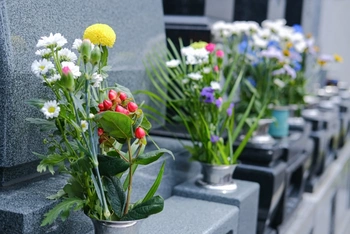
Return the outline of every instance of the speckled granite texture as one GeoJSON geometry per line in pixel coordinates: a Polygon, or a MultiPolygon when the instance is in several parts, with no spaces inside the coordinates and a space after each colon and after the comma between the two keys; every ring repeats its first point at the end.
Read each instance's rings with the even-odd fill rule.
{"type": "MultiPolygon", "coordinates": [[[[21,171],[25,171],[25,176],[35,172],[26,170],[24,164],[38,160],[31,152],[44,152],[42,141],[44,135],[25,121],[25,117],[37,117],[42,115],[37,110],[25,104],[25,100],[36,97],[49,98],[49,91],[41,86],[41,81],[31,74],[30,67],[33,60],[38,58],[34,54],[36,50],[35,46],[38,39],[42,36],[58,32],[65,36],[69,43],[66,45],[70,48],[75,38],[81,38],[84,30],[88,26],[97,22],[109,24],[117,33],[117,41],[114,48],[110,50],[109,63],[114,69],[110,72],[109,83],[119,82],[132,90],[143,89],[150,89],[151,85],[146,76],[142,61],[147,53],[156,46],[165,48],[165,38],[162,7],[162,0],[145,0],[141,1],[135,0],[123,1],[111,0],[91,1],[69,0],[56,1],[52,0],[39,2],[31,0],[0,0],[0,110],[0,176],[0,186],[21,178],[21,171]]],[[[140,96],[139,100],[143,100],[146,96],[140,96]]]]}

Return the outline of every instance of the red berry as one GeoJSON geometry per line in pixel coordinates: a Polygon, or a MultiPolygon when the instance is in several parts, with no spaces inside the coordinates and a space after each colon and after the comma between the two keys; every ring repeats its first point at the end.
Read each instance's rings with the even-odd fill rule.
{"type": "Polygon", "coordinates": [[[112,107],[113,103],[109,100],[104,100],[103,103],[105,110],[108,110],[112,107]]]}
{"type": "Polygon", "coordinates": [[[140,127],[138,127],[137,129],[136,127],[135,133],[135,137],[139,139],[143,139],[141,138],[145,137],[146,133],[144,129],[140,127]]]}
{"type": "Polygon", "coordinates": [[[101,128],[98,128],[98,136],[101,136],[104,132],[105,131],[101,128]]]}
{"type": "Polygon", "coordinates": [[[122,101],[123,101],[127,99],[127,95],[125,93],[121,92],[119,95],[119,97],[121,100],[122,101]]]}
{"type": "Polygon", "coordinates": [[[104,111],[105,109],[104,110],[104,105],[105,104],[101,103],[97,105],[99,106],[98,107],[100,111],[104,111]]]}
{"type": "Polygon", "coordinates": [[[117,112],[122,113],[126,115],[129,115],[129,111],[127,110],[123,107],[119,105],[118,104],[115,110],[117,112]]]}
{"type": "Polygon", "coordinates": [[[127,107],[130,112],[134,112],[138,109],[138,105],[137,104],[133,102],[129,102],[127,106],[127,107]]]}
{"type": "Polygon", "coordinates": [[[116,99],[117,97],[117,92],[114,90],[110,90],[108,95],[110,100],[112,101],[116,99]]]}

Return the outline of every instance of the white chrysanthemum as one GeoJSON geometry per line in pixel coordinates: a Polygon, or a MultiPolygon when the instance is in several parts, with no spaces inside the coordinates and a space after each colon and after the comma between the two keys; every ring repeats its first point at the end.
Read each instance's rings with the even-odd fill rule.
{"type": "Polygon", "coordinates": [[[279,79],[274,79],[274,81],[273,81],[275,85],[276,85],[280,88],[284,88],[286,84],[281,80],[279,79]]]}
{"type": "Polygon", "coordinates": [[[201,79],[202,79],[203,76],[199,73],[197,71],[196,73],[192,73],[188,74],[189,75],[187,76],[193,80],[197,80],[197,81],[201,79]]]}
{"type": "Polygon", "coordinates": [[[266,20],[262,22],[262,26],[263,28],[267,28],[276,33],[277,32],[286,25],[286,20],[284,19],[278,19],[276,20],[266,20]]]}
{"type": "Polygon", "coordinates": [[[52,47],[61,47],[67,43],[66,37],[65,39],[60,33],[58,33],[54,34],[50,33],[50,36],[46,37],[47,36],[42,37],[39,40],[36,46],[39,47],[49,48],[52,47]]]}
{"type": "Polygon", "coordinates": [[[221,90],[221,86],[219,82],[213,81],[211,81],[210,85],[213,90],[221,90]]]}
{"type": "Polygon", "coordinates": [[[254,46],[261,48],[266,48],[269,42],[267,40],[263,39],[257,35],[253,35],[253,38],[252,36],[254,46]]]}
{"type": "Polygon", "coordinates": [[[182,80],[183,85],[184,84],[188,84],[189,83],[189,79],[186,78],[182,80]]]}
{"type": "Polygon", "coordinates": [[[168,61],[166,62],[166,66],[170,68],[175,68],[176,67],[181,63],[180,60],[173,60],[175,59],[168,61]]]}
{"type": "Polygon", "coordinates": [[[77,57],[75,53],[70,50],[66,48],[65,48],[58,51],[58,55],[61,62],[63,61],[74,62],[77,60],[77,57]]]}
{"type": "Polygon", "coordinates": [[[51,50],[49,49],[41,49],[39,50],[38,50],[34,53],[37,55],[42,57],[47,56],[51,53],[51,50]]]}
{"type": "Polygon", "coordinates": [[[208,74],[212,71],[211,67],[205,67],[204,66],[203,71],[204,74],[208,74]]]}
{"type": "Polygon", "coordinates": [[[88,129],[88,122],[84,120],[81,120],[81,127],[83,132],[87,131],[88,129]]]}
{"type": "Polygon", "coordinates": [[[47,78],[46,80],[48,83],[52,83],[56,82],[56,81],[61,79],[61,76],[58,74],[54,74],[54,75],[47,78]]]}
{"type": "Polygon", "coordinates": [[[80,48],[82,43],[82,40],[80,39],[75,39],[74,43],[73,41],[72,49],[75,49],[80,52],[80,48]]]}
{"type": "Polygon", "coordinates": [[[62,68],[66,67],[70,67],[69,68],[72,73],[74,78],[76,78],[80,76],[81,74],[79,67],[79,66],[76,65],[72,62],[62,62],[61,64],[62,68]]]}
{"type": "Polygon", "coordinates": [[[190,56],[194,54],[194,50],[196,49],[192,48],[194,47],[189,46],[181,48],[181,54],[185,56],[190,56]]]}
{"type": "Polygon", "coordinates": [[[100,85],[103,80],[103,78],[101,74],[95,73],[92,75],[91,82],[93,83],[93,87],[100,87],[100,85]]]}
{"type": "Polygon", "coordinates": [[[32,72],[38,77],[42,77],[42,75],[46,75],[46,72],[47,74],[49,70],[54,68],[54,64],[46,59],[43,59],[38,61],[36,60],[32,63],[31,68],[32,72]]]}
{"type": "Polygon", "coordinates": [[[295,44],[294,46],[297,52],[302,53],[306,50],[308,46],[306,42],[307,41],[300,41],[300,42],[295,44]]]}
{"type": "Polygon", "coordinates": [[[60,110],[59,103],[56,102],[56,100],[52,100],[54,101],[49,101],[45,102],[43,107],[41,108],[41,112],[43,112],[46,118],[47,119],[51,118],[58,117],[60,110]]]}

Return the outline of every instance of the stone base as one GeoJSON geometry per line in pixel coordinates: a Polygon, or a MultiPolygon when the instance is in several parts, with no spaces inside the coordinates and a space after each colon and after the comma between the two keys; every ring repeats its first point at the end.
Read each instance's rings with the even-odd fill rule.
{"type": "Polygon", "coordinates": [[[160,213],[147,218],[143,223],[141,229],[140,234],[194,234],[201,233],[212,234],[241,233],[236,229],[238,228],[239,212],[238,208],[228,205],[205,201],[175,196],[173,196],[165,201],[164,210],[160,213]]]}
{"type": "MultiPolygon", "coordinates": [[[[195,184],[196,178],[195,180],[191,180],[181,184],[175,187],[173,191],[174,195],[203,200],[225,204],[235,206],[239,208],[239,220],[238,233],[256,233],[257,223],[258,202],[259,192],[259,185],[256,183],[238,180],[234,180],[237,184],[237,189],[232,192],[225,193],[217,191],[207,189],[200,187],[195,184]]],[[[197,214],[201,217],[205,217],[202,214],[197,214]]]]}

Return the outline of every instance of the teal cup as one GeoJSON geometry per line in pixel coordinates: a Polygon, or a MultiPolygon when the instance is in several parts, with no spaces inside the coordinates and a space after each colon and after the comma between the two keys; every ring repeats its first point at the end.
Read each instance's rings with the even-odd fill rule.
{"type": "Polygon", "coordinates": [[[274,120],[274,122],[270,124],[269,130],[269,134],[274,137],[280,138],[288,136],[289,132],[289,126],[288,122],[289,114],[289,108],[287,107],[284,107],[280,108],[275,108],[272,113],[272,116],[274,120]]]}

